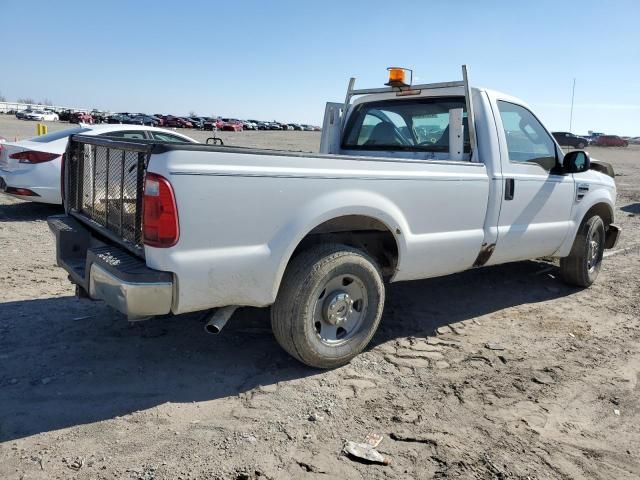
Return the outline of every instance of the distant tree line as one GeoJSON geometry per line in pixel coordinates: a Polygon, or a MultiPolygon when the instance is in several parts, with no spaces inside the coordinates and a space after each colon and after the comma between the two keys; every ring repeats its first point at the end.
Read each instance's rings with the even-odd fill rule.
{"type": "MultiPolygon", "coordinates": [[[[33,104],[44,105],[49,106],[53,106],[53,101],[48,98],[46,98],[40,101],[41,102],[37,102],[31,97],[21,97],[16,100],[16,103],[33,104]]],[[[0,95],[0,102],[7,102],[6,97],[1,94],[0,95]]]]}

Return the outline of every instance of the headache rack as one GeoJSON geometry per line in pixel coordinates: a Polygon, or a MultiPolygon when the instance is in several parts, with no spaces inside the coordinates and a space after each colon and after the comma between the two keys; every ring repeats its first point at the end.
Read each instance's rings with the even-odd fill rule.
{"type": "Polygon", "coordinates": [[[142,234],[142,208],[144,175],[154,143],[137,140],[134,142],[111,138],[79,135],[70,137],[63,165],[64,197],[65,208],[67,212],[103,236],[138,255],[143,255],[142,234]]]}
{"type": "Polygon", "coordinates": [[[468,121],[468,126],[471,149],[471,161],[479,161],[477,157],[477,139],[475,125],[475,120],[473,107],[472,90],[470,85],[467,65],[462,65],[462,80],[426,84],[408,85],[403,87],[391,86],[379,88],[359,89],[355,89],[355,78],[351,77],[349,82],[346,96],[342,110],[342,129],[346,118],[345,114],[348,110],[350,105],[351,99],[355,96],[395,92],[397,96],[402,97],[420,94],[422,90],[428,90],[457,87],[463,87],[464,91],[468,121]]]}

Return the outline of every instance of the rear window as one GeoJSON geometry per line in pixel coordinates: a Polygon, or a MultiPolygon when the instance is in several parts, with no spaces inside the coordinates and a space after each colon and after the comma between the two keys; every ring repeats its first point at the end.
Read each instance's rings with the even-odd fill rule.
{"type": "Polygon", "coordinates": [[[68,136],[83,133],[91,130],[88,128],[80,127],[72,128],[50,133],[48,134],[31,138],[29,141],[42,143],[46,143],[58,140],[68,136]]]}
{"type": "Polygon", "coordinates": [[[464,97],[438,97],[414,100],[388,100],[357,105],[350,118],[346,128],[342,147],[346,149],[369,150],[385,150],[449,152],[449,110],[463,108],[464,140],[465,153],[471,152],[467,126],[466,106],[464,97]]]}
{"type": "Polygon", "coordinates": [[[184,138],[170,134],[162,132],[150,131],[151,135],[153,139],[163,142],[176,143],[192,143],[192,142],[184,138]]]}

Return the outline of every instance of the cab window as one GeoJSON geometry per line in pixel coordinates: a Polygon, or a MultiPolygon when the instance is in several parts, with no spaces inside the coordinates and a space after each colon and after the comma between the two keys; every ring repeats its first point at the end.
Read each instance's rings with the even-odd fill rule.
{"type": "Polygon", "coordinates": [[[555,143],[542,125],[529,110],[521,106],[504,101],[498,101],[498,107],[503,126],[507,144],[509,160],[513,162],[536,163],[549,172],[556,166],[556,156],[555,143]]]}
{"type": "Polygon", "coordinates": [[[356,106],[347,123],[342,145],[343,149],[362,150],[449,152],[449,110],[463,108],[464,140],[465,153],[471,152],[468,133],[465,101],[464,97],[433,97],[414,100],[390,100],[364,103],[356,106]]]}

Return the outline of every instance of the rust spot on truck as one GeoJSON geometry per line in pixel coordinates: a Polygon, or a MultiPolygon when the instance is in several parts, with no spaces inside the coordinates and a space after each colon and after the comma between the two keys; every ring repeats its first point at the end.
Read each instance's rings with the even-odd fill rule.
{"type": "Polygon", "coordinates": [[[483,244],[481,249],[472,267],[479,267],[485,264],[489,259],[493,253],[495,249],[495,242],[490,244],[483,244]]]}

